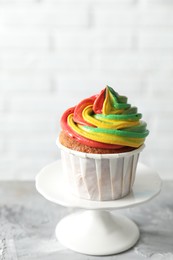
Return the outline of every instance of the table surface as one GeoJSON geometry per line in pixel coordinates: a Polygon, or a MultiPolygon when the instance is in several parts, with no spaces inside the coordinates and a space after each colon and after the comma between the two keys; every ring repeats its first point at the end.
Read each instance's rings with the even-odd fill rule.
{"type": "Polygon", "coordinates": [[[156,260],[173,259],[173,205],[172,201],[173,195],[173,181],[164,181],[161,193],[151,201],[136,207],[120,210],[112,211],[113,215],[117,212],[131,218],[139,227],[141,235],[137,244],[131,249],[123,253],[116,255],[100,257],[84,255],[74,252],[62,246],[55,238],[55,228],[58,221],[65,216],[77,209],[67,208],[63,207],[50,202],[45,199],[36,191],[34,182],[13,181],[5,182],[0,181],[0,223],[1,227],[0,238],[0,259],[5,260],[14,260],[18,259],[25,260],[90,260],[98,259],[119,260],[131,259],[135,260],[148,259],[156,260]]]}

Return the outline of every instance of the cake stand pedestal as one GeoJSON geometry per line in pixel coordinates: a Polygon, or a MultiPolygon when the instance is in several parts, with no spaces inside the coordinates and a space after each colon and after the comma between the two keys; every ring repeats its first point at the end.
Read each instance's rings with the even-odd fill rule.
{"type": "Polygon", "coordinates": [[[138,241],[140,234],[138,227],[133,221],[123,215],[113,214],[110,211],[112,210],[126,208],[141,204],[150,200],[156,196],[161,191],[161,181],[158,175],[152,170],[146,166],[139,163],[137,168],[136,179],[133,187],[133,191],[127,196],[121,199],[112,201],[91,201],[77,198],[69,192],[69,188],[64,181],[61,166],[61,161],[57,161],[42,169],[36,177],[36,187],[39,193],[43,195],[48,200],[67,207],[81,208],[78,211],[63,218],[56,226],[56,236],[60,243],[69,248],[77,252],[92,255],[108,255],[122,252],[132,247],[138,241]]]}

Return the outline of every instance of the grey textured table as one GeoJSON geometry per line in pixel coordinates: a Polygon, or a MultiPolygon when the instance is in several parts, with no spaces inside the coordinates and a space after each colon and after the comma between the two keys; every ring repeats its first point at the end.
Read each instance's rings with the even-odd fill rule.
{"type": "Polygon", "coordinates": [[[151,201],[136,207],[117,212],[126,215],[136,222],[140,229],[141,234],[140,239],[136,245],[131,249],[123,253],[116,255],[100,257],[84,255],[77,253],[65,248],[56,240],[54,232],[57,222],[66,215],[74,211],[74,209],[68,208],[53,204],[45,199],[36,192],[34,182],[0,182],[0,260],[14,260],[18,259],[25,260],[89,260],[97,259],[118,260],[132,259],[134,260],[146,259],[159,260],[164,259],[173,260],[173,181],[164,181],[161,193],[151,201]]]}

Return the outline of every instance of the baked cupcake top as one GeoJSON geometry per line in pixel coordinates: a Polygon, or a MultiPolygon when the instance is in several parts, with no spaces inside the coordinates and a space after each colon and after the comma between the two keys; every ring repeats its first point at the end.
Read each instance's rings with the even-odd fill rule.
{"type": "Polygon", "coordinates": [[[144,143],[145,139],[149,132],[146,128],[147,124],[141,120],[142,114],[138,112],[136,107],[132,107],[131,105],[127,103],[127,97],[120,95],[116,92],[111,87],[107,86],[98,94],[83,100],[78,104],[74,107],[67,109],[62,116],[61,121],[61,126],[63,130],[69,136],[73,138],[82,144],[92,147],[96,148],[109,149],[119,149],[125,146],[136,148],[140,147],[144,143]]]}

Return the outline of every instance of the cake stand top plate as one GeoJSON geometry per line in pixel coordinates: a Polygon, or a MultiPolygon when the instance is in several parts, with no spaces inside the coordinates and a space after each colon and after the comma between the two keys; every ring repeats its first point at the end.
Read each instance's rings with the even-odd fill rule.
{"type": "Polygon", "coordinates": [[[88,209],[119,209],[134,206],[145,202],[150,200],[156,196],[160,192],[161,188],[161,180],[157,173],[148,167],[143,164],[138,163],[135,182],[133,188],[132,192],[127,196],[118,200],[108,201],[92,201],[78,198],[74,195],[69,192],[69,188],[64,180],[61,163],[61,161],[59,160],[55,162],[46,166],[37,174],[36,179],[36,188],[40,194],[48,200],[61,205],[68,207],[74,207],[88,209]]]}

